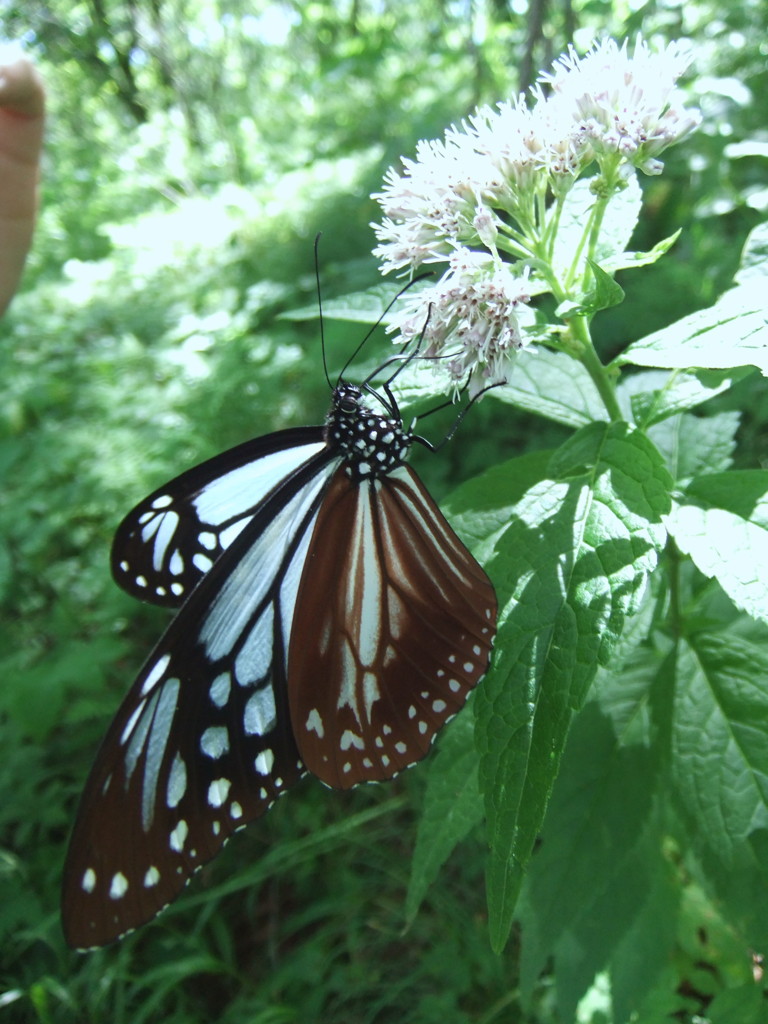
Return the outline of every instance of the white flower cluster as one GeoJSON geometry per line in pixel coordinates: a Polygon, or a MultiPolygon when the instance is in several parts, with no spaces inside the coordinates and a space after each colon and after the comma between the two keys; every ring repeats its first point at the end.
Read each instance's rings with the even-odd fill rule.
{"type": "Polygon", "coordinates": [[[685,109],[675,83],[691,61],[679,43],[655,54],[641,38],[630,55],[626,42],[620,47],[612,40],[595,45],[582,59],[571,48],[531,92],[531,107],[523,95],[492,108],[482,106],[459,127],[450,127],[442,141],[420,141],[415,160],[403,159],[403,170],[388,170],[382,192],[375,195],[383,211],[382,223],[373,225],[379,243],[373,252],[382,262],[382,273],[448,261],[448,269],[438,283],[407,302],[389,327],[399,332],[399,343],[424,333],[429,354],[446,359],[456,384],[473,370],[478,378],[471,391],[506,378],[515,354],[523,344],[515,309],[527,300],[528,268],[541,269],[553,229],[546,216],[554,200],[562,200],[578,177],[594,162],[609,187],[618,188],[634,166],[647,174],[661,171],[660,153],[698,126],[699,113],[685,109]]]}
{"type": "Polygon", "coordinates": [[[663,150],[682,139],[697,127],[700,121],[699,112],[684,108],[682,94],[674,85],[692,60],[688,47],[673,42],[661,53],[653,53],[640,37],[631,56],[625,41],[620,49],[612,39],[594,48],[581,59],[572,48],[556,62],[553,72],[540,76],[552,89],[554,102],[562,102],[571,110],[575,129],[582,137],[587,149],[599,162],[602,157],[618,157],[648,174],[659,174],[664,167],[657,157],[663,150]]]}
{"type": "Polygon", "coordinates": [[[456,391],[469,380],[470,398],[492,384],[505,380],[510,363],[524,343],[515,310],[519,305],[530,301],[527,286],[527,274],[516,276],[509,265],[486,254],[458,246],[448,257],[449,269],[436,284],[411,297],[407,293],[397,318],[390,327],[399,330],[401,340],[420,336],[424,341],[423,356],[439,360],[448,371],[456,391]],[[446,339],[450,339],[450,348],[446,349],[446,339]]]}

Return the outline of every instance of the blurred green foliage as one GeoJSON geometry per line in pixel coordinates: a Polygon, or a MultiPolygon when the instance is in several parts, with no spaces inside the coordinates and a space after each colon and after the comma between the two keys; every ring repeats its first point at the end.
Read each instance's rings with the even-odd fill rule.
{"type": "MultiPolygon", "coordinates": [[[[391,784],[340,796],[307,782],[227,848],[158,922],[115,947],[85,957],[65,950],[58,923],[59,874],[77,797],[101,733],[166,618],[120,594],[107,573],[110,537],[122,515],[150,489],[198,460],[266,430],[322,419],[328,395],[321,372],[317,323],[280,317],[315,301],[311,240],[321,230],[320,270],[327,299],[375,284],[371,199],[388,164],[472,109],[512,94],[573,39],[581,49],[597,34],[693,39],[704,128],[668,160],[664,177],[645,181],[647,215],[633,247],[646,250],[682,225],[683,234],[669,259],[626,280],[627,300],[601,318],[599,342],[606,358],[628,342],[714,300],[732,276],[745,236],[766,211],[765,150],[753,140],[764,127],[766,5],[656,2],[633,6],[596,0],[551,10],[543,4],[414,2],[252,3],[242,0],[9,0],[3,6],[4,33],[27,43],[48,84],[49,116],[41,213],[24,285],[0,327],[0,616],[0,1022],[332,1022],[336,1024],[555,1021],[549,978],[542,976],[527,1010],[518,1001],[515,947],[499,958],[487,947],[481,834],[471,832],[404,934],[404,899],[424,775],[419,769],[391,784]]],[[[701,894],[691,889],[681,910],[676,961],[646,1000],[645,1021],[693,1019],[704,982],[730,973],[744,952],[701,894]]],[[[519,414],[498,428],[491,402],[432,464],[425,454],[418,465],[437,495],[504,455],[550,447],[566,433],[519,414]]],[[[737,462],[766,465],[768,400],[751,375],[720,403],[744,411],[737,462]]],[[[326,322],[331,365],[339,368],[360,337],[358,325],[326,322]]],[[[596,989],[578,1020],[606,1020],[596,989]]]]}

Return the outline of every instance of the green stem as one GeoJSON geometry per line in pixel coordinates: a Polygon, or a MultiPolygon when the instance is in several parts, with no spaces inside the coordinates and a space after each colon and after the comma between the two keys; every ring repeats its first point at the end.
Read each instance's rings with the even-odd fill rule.
{"type": "Polygon", "coordinates": [[[681,600],[680,593],[680,553],[672,539],[668,538],[666,549],[666,555],[668,564],[669,596],[669,613],[668,618],[671,633],[676,642],[683,634],[682,625],[683,618],[680,605],[681,600]]]}
{"type": "Polygon", "coordinates": [[[589,373],[613,422],[620,421],[624,418],[620,409],[612,380],[598,356],[593,346],[586,318],[582,316],[576,316],[568,321],[574,338],[579,341],[579,348],[578,357],[589,373]]]}
{"type": "Polygon", "coordinates": [[[592,221],[589,240],[589,257],[594,258],[595,253],[606,211],[607,211],[610,197],[599,198],[595,206],[592,215],[592,221]]]}
{"type": "MultiPolygon", "coordinates": [[[[614,195],[623,187],[618,176],[621,158],[617,157],[613,160],[608,159],[601,166],[602,180],[596,195],[596,200],[590,212],[588,221],[577,248],[569,271],[565,279],[568,287],[572,288],[576,280],[585,245],[588,258],[594,259],[600,234],[609,204],[614,195]]],[[[593,275],[589,266],[585,262],[581,287],[585,292],[588,288],[593,275]]]]}

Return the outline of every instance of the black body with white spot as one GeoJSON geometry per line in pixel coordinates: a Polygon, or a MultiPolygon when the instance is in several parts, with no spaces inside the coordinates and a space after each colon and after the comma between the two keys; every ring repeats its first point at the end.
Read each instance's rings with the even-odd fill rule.
{"type": "Polygon", "coordinates": [[[496,621],[496,597],[484,572],[455,535],[404,458],[413,440],[388,401],[382,415],[369,407],[360,388],[340,382],[325,426],[286,430],[243,444],[186,472],[141,502],[118,527],[111,562],[116,581],[135,597],[178,610],[114,718],[86,784],[65,867],[62,917],[68,943],[78,947],[102,946],[150,919],[175,897],[193,873],[216,854],[231,833],[263,813],[308,769],[329,785],[346,788],[364,781],[386,780],[424,755],[440,727],[458,710],[487,668],[496,621]]]}
{"type": "Polygon", "coordinates": [[[344,472],[356,482],[385,475],[403,463],[413,442],[413,436],[404,430],[400,419],[381,415],[365,407],[361,389],[349,383],[337,386],[334,396],[334,404],[329,414],[326,426],[326,437],[329,447],[338,451],[344,461],[344,472]]]}

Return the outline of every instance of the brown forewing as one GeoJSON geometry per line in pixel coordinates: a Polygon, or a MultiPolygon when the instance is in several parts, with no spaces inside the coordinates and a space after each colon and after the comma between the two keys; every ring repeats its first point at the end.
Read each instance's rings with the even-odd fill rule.
{"type": "Polygon", "coordinates": [[[415,473],[406,465],[377,480],[352,481],[341,466],[334,476],[316,521],[296,600],[288,659],[288,690],[291,719],[296,741],[306,767],[328,785],[346,789],[361,782],[388,779],[426,754],[437,731],[462,707],[469,693],[487,670],[496,623],[496,596],[488,577],[448,524],[415,473]]]}

